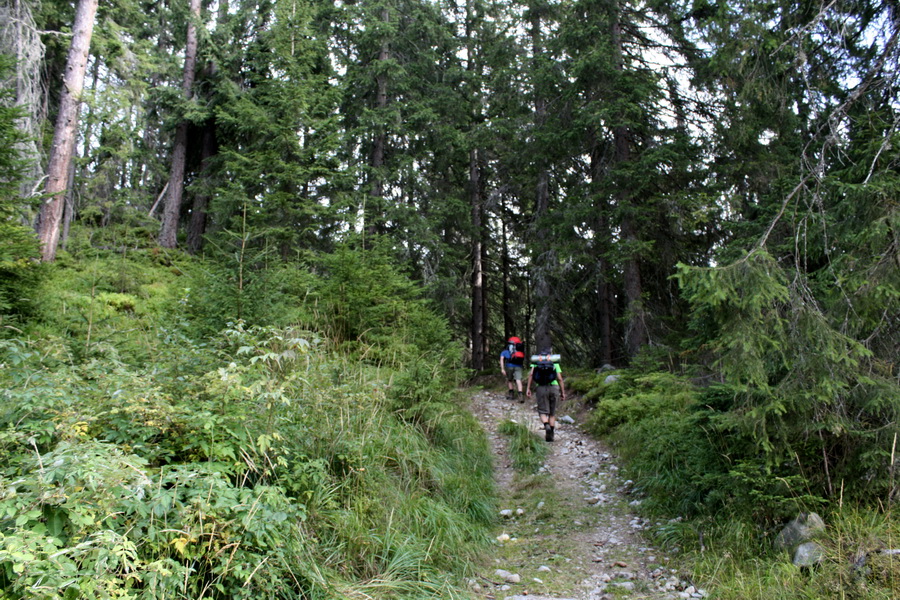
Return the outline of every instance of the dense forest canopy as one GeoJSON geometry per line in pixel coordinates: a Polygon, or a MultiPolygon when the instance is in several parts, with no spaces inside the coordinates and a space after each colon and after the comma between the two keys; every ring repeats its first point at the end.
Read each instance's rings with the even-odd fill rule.
{"type": "MultiPolygon", "coordinates": [[[[859,2],[790,5],[765,2],[634,3],[617,1],[539,2],[271,2],[143,3],[124,0],[99,4],[77,108],[64,104],[72,83],[63,84],[75,19],[90,3],[6,2],[2,51],[19,62],[7,77],[23,130],[37,140],[45,166],[54,156],[49,137],[62,109],[75,137],[59,187],[66,192],[57,221],[38,224],[44,245],[68,247],[72,223],[100,227],[102,236],[155,237],[161,246],[208,254],[235,243],[234,231],[242,229],[246,248],[282,261],[298,261],[353,236],[362,244],[383,236],[441,304],[469,349],[473,366],[482,369],[504,336],[524,332],[533,347],[553,344],[580,364],[626,364],[648,347],[677,353],[690,309],[673,277],[679,269],[728,265],[749,253],[770,255],[792,281],[843,291],[834,324],[855,329],[873,347],[897,332],[888,306],[861,311],[854,306],[872,293],[895,299],[890,274],[896,266],[895,203],[889,200],[896,171],[897,10],[891,3],[859,2]]],[[[34,220],[22,196],[6,196],[26,225],[34,220]]],[[[22,192],[42,190],[38,168],[22,184],[22,192]]]]}
{"type": "Polygon", "coordinates": [[[900,255],[897,229],[898,11],[891,2],[780,5],[771,2],[667,3],[582,0],[561,2],[418,2],[414,0],[350,3],[302,1],[184,3],[94,2],[4,2],[3,242],[4,306],[12,320],[23,311],[14,283],[33,268],[34,245],[28,231],[36,222],[45,262],[60,248],[178,248],[235,265],[241,291],[263,281],[276,266],[302,265],[344,243],[388,249],[446,315],[476,370],[492,366],[501,339],[519,333],[534,350],[552,344],[571,364],[624,366],[638,359],[695,365],[705,373],[755,390],[821,398],[859,394],[860,377],[896,385],[900,255]]]}
{"type": "MultiPolygon", "coordinates": [[[[86,13],[87,40],[73,28],[92,3],[5,1],[2,49],[15,65],[5,76],[8,110],[22,111],[6,125],[6,136],[24,136],[9,146],[4,228],[37,225],[45,261],[78,243],[72,225],[92,227],[92,243],[110,247],[157,245],[210,256],[241,250],[248,280],[277,263],[301,262],[351,238],[364,247],[382,237],[446,313],[477,370],[489,365],[506,335],[523,334],[532,350],[552,344],[579,365],[628,364],[645,351],[677,360],[739,324],[742,313],[728,309],[716,332],[704,312],[735,301],[722,278],[731,269],[762,269],[766,277],[737,283],[744,296],[771,295],[789,311],[801,307],[832,333],[860,346],[868,363],[895,377],[898,244],[896,230],[898,13],[892,2],[781,5],[769,2],[636,3],[619,1],[499,2],[324,2],[291,0],[262,2],[154,3],[123,1],[99,3],[96,16],[86,13]],[[87,41],[77,97],[72,77],[77,42],[87,41]],[[685,334],[702,325],[708,339],[685,343],[685,334]],[[63,122],[68,129],[68,150],[56,140],[63,122]],[[31,172],[15,179],[16,160],[31,172]]],[[[9,237],[10,261],[29,255],[9,237]]]]}

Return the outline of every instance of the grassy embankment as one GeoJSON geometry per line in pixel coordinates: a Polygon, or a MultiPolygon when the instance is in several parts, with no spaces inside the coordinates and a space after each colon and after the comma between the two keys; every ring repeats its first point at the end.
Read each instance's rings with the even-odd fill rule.
{"type": "Polygon", "coordinates": [[[458,356],[447,344],[447,327],[385,258],[343,250],[320,260],[315,277],[303,268],[243,268],[240,282],[235,269],[152,251],[101,253],[86,250],[42,268],[15,290],[17,299],[3,314],[0,342],[0,598],[463,598],[471,561],[484,549],[495,514],[489,450],[477,423],[453,396],[458,356]]]}

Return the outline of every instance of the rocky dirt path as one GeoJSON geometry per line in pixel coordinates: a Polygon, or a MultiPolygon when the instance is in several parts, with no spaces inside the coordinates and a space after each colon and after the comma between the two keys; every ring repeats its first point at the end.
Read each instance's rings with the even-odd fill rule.
{"type": "Polygon", "coordinates": [[[497,533],[497,548],[482,566],[477,577],[470,582],[478,597],[487,600],[609,600],[621,598],[673,600],[683,598],[702,598],[706,595],[680,576],[671,557],[651,546],[641,533],[651,525],[634,513],[635,498],[630,494],[631,482],[621,480],[615,454],[606,446],[581,431],[578,427],[580,399],[568,400],[557,414],[565,421],[572,416],[573,423],[559,422],[545,462],[536,475],[516,473],[507,454],[505,436],[498,433],[498,426],[509,419],[518,422],[544,437],[532,402],[527,400],[524,404],[505,398],[505,391],[485,391],[473,393],[472,412],[480,418],[492,444],[495,455],[495,477],[500,491],[502,524],[497,533]]]}

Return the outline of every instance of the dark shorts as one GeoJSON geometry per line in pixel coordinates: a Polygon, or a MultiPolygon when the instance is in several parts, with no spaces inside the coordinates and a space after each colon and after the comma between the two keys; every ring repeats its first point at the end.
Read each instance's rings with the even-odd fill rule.
{"type": "Polygon", "coordinates": [[[559,386],[549,385],[544,386],[538,386],[536,390],[536,397],[538,410],[539,414],[546,414],[551,416],[555,416],[556,407],[559,396],[559,386]]]}
{"type": "Polygon", "coordinates": [[[521,381],[523,378],[523,367],[519,365],[511,365],[507,364],[505,367],[506,371],[506,376],[508,381],[521,381]]]}

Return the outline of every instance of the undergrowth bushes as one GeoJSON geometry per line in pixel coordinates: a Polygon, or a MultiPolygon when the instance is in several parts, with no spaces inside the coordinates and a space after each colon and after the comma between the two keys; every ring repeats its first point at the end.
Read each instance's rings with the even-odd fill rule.
{"type": "MultiPolygon", "coordinates": [[[[136,256],[140,269],[126,263],[133,258],[107,256],[96,262],[56,267],[41,284],[48,304],[14,336],[0,339],[0,597],[65,598],[464,598],[457,585],[472,556],[481,548],[494,515],[490,453],[476,421],[453,398],[456,374],[444,366],[458,356],[438,318],[404,285],[392,294],[390,277],[376,269],[380,293],[392,296],[395,305],[386,313],[354,308],[367,325],[352,338],[336,338],[330,325],[317,330],[314,318],[298,318],[295,325],[234,321],[209,338],[196,335],[226,313],[194,305],[202,295],[187,293],[195,263],[173,267],[146,256],[136,256]]],[[[329,286],[315,280],[309,296],[325,304],[329,286]]],[[[350,303],[376,302],[361,282],[350,303]]],[[[313,315],[322,306],[298,308],[292,315],[313,315]]]]}
{"type": "MultiPolygon", "coordinates": [[[[774,462],[760,440],[761,433],[748,426],[754,406],[766,403],[766,398],[750,398],[745,387],[726,384],[698,386],[689,378],[666,373],[619,370],[607,384],[605,375],[577,383],[594,404],[587,427],[613,441],[625,462],[625,471],[643,498],[641,509],[663,519],[655,534],[663,545],[695,551],[699,577],[723,592],[722,598],[759,598],[834,597],[836,590],[857,590],[846,598],[888,598],[900,588],[900,562],[854,571],[847,556],[867,549],[896,549],[900,544],[896,523],[891,520],[892,500],[888,494],[872,503],[861,481],[850,481],[851,477],[863,477],[881,491],[892,487],[891,448],[885,448],[881,470],[859,470],[863,452],[874,456],[880,449],[871,444],[880,438],[861,434],[854,440],[844,440],[845,448],[856,454],[830,455],[837,447],[825,446],[828,463],[823,463],[822,438],[813,430],[790,441],[789,451],[778,450],[787,458],[774,462]],[[823,514],[830,526],[823,542],[828,549],[828,568],[812,579],[802,577],[786,555],[776,553],[771,542],[785,522],[803,511],[823,514]],[[829,477],[840,484],[840,489],[828,487],[829,477]],[[860,525],[867,519],[872,523],[868,529],[860,525]]],[[[889,556],[874,551],[872,560],[885,562],[889,556]]]]}

